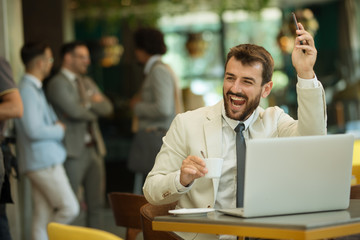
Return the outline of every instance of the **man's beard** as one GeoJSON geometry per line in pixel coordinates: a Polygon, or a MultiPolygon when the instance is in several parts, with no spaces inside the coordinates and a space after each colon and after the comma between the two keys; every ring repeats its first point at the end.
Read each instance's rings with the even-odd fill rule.
{"type": "Polygon", "coordinates": [[[233,92],[228,92],[226,95],[227,95],[227,99],[225,96],[225,93],[223,93],[224,104],[225,108],[226,116],[234,120],[243,121],[244,121],[252,114],[255,109],[259,106],[261,97],[261,93],[260,93],[256,96],[254,100],[248,101],[248,97],[245,95],[240,93],[236,94],[232,93],[233,92]],[[228,104],[231,104],[230,95],[233,95],[244,98],[246,101],[246,107],[242,114],[238,117],[235,117],[235,114],[231,114],[231,111],[228,104]]]}

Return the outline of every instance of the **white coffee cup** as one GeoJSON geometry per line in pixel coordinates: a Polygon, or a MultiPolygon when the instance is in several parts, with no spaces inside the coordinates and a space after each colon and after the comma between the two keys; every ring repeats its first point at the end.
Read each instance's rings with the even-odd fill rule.
{"type": "Polygon", "coordinates": [[[222,166],[223,163],[223,159],[221,158],[206,158],[204,159],[206,166],[207,170],[208,168],[208,173],[204,176],[207,178],[220,178],[221,174],[222,166]]]}

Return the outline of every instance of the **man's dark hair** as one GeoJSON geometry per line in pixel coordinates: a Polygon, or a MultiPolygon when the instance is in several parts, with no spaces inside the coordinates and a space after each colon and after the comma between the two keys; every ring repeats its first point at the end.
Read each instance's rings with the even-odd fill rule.
{"type": "Polygon", "coordinates": [[[26,42],[22,48],[20,53],[22,61],[24,63],[25,67],[28,67],[31,61],[35,58],[39,56],[44,55],[46,49],[49,48],[49,45],[43,42],[28,42],[27,44],[26,42]]]}
{"type": "Polygon", "coordinates": [[[152,28],[139,28],[134,34],[135,47],[142,50],[151,55],[159,54],[163,55],[162,54],[166,53],[167,49],[167,48],[164,41],[164,37],[163,33],[156,29],[152,28]]]}
{"type": "Polygon", "coordinates": [[[80,46],[84,46],[87,47],[87,44],[85,42],[81,41],[75,41],[71,42],[63,44],[60,50],[60,57],[62,61],[64,57],[67,53],[71,53],[74,52],[74,49],[80,46]]]}
{"type": "Polygon", "coordinates": [[[233,57],[244,65],[251,65],[255,63],[262,63],[262,85],[263,85],[271,81],[274,67],[274,61],[271,55],[267,50],[260,46],[252,44],[241,44],[230,49],[229,53],[228,53],[225,65],[225,70],[229,60],[233,57]]]}

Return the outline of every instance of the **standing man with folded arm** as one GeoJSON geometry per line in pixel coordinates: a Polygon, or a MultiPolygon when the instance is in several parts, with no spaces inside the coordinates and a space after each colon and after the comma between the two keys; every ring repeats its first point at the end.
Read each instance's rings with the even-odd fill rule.
{"type": "MultiPolygon", "coordinates": [[[[4,132],[6,120],[14,118],[20,118],[23,114],[23,106],[20,94],[13,79],[12,72],[11,68],[9,64],[4,58],[0,57],[0,144],[2,143],[5,137],[4,132]]],[[[11,240],[11,237],[9,229],[8,220],[6,214],[6,203],[12,202],[10,192],[10,185],[8,177],[4,164],[5,159],[3,157],[2,151],[0,148],[0,240],[11,240]]]]}
{"type": "MultiPolygon", "coordinates": [[[[313,70],[317,53],[312,36],[299,24],[300,30],[296,32],[297,36],[292,54],[292,61],[298,76],[297,90],[298,98],[298,120],[295,120],[278,107],[271,107],[264,109],[259,106],[260,99],[265,98],[270,94],[273,84],[271,80],[274,64],[271,55],[262,47],[251,44],[241,44],[230,49],[225,66],[225,74],[223,86],[223,100],[214,106],[201,108],[197,110],[178,115],[173,122],[163,141],[163,145],[156,159],[155,165],[146,180],[143,189],[146,199],[153,204],[165,204],[178,201],[177,208],[237,208],[237,179],[242,176],[237,176],[236,129],[239,124],[244,124],[243,133],[245,140],[257,138],[268,138],[310,135],[326,135],[326,105],[324,91],[313,70]],[[207,157],[219,157],[224,159],[221,175],[220,179],[210,179],[202,177],[208,172],[200,154],[202,150],[207,157]]],[[[179,233],[184,239],[237,239],[233,236],[222,236],[186,233],[179,233]]]]}
{"type": "Polygon", "coordinates": [[[71,42],[63,45],[61,49],[62,67],[59,73],[49,80],[47,87],[47,97],[52,104],[61,121],[67,126],[65,134],[65,146],[67,150],[67,158],[64,165],[74,192],[78,193],[80,186],[84,186],[84,199],[87,207],[86,226],[97,228],[101,228],[103,223],[102,209],[104,205],[105,191],[105,174],[103,158],[106,152],[104,142],[97,121],[98,117],[110,115],[113,110],[113,106],[107,97],[101,93],[95,82],[85,75],[90,62],[89,50],[84,42],[71,42]]]}

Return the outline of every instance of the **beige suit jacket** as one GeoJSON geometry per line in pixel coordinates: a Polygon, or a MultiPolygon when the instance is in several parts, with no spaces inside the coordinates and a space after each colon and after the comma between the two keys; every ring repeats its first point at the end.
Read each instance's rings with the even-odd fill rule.
{"type": "MultiPolygon", "coordinates": [[[[144,193],[148,201],[153,204],[163,204],[178,201],[178,207],[191,208],[197,207],[199,208],[214,207],[218,186],[218,180],[214,179],[200,178],[195,181],[189,191],[183,192],[178,192],[175,183],[175,177],[181,166],[182,162],[187,156],[192,155],[200,156],[200,151],[206,151],[205,155],[212,157],[222,157],[222,118],[221,114],[223,105],[223,100],[217,104],[210,107],[206,107],[180,114],[175,118],[167,134],[163,140],[163,145],[157,157],[153,168],[147,177],[144,187],[144,193]]],[[[260,106],[256,109],[254,118],[249,127],[244,134],[246,139],[312,135],[322,135],[326,134],[326,105],[324,93],[322,86],[320,88],[306,89],[297,88],[298,98],[298,121],[292,118],[281,109],[277,107],[270,107],[264,110],[260,106]]]]}

